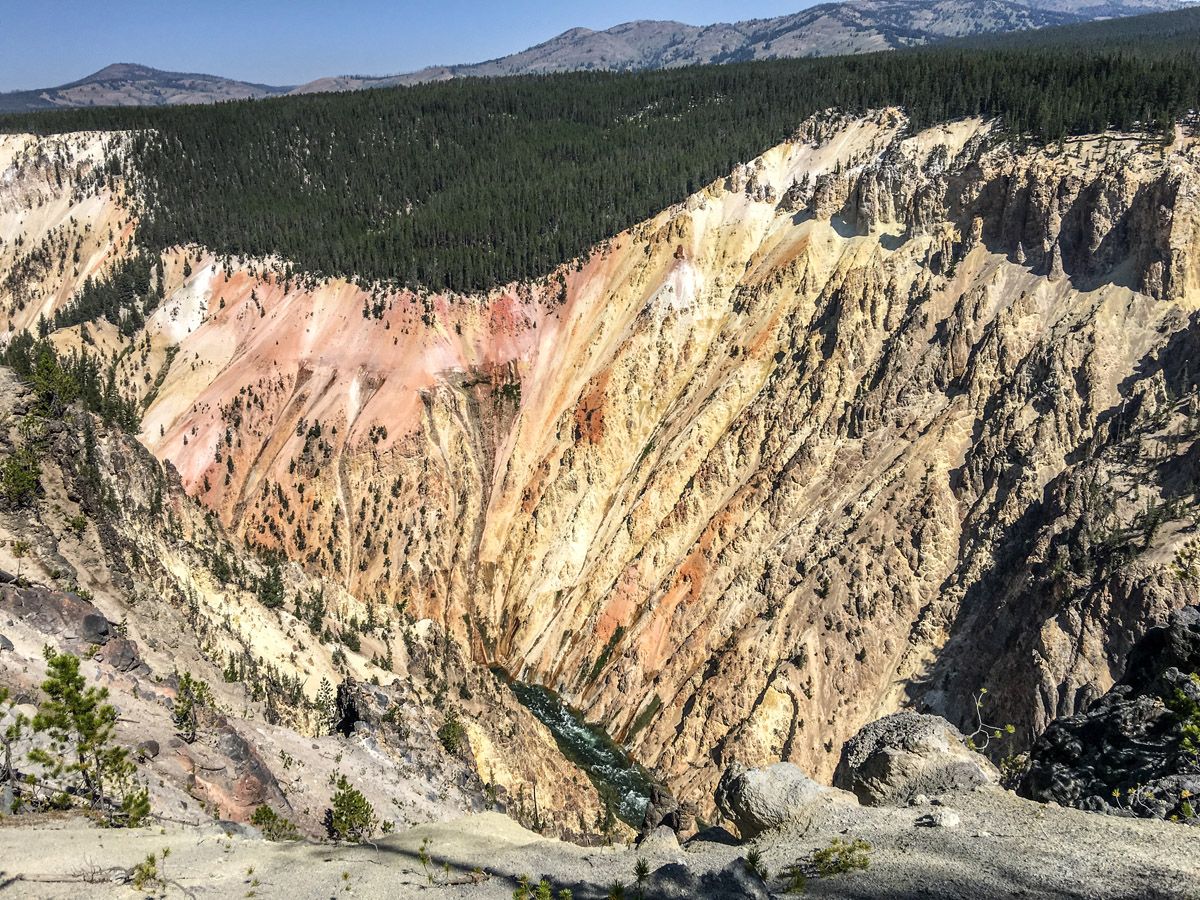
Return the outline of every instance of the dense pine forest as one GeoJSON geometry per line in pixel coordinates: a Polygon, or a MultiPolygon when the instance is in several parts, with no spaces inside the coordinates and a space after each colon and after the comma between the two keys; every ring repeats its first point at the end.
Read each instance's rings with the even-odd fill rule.
{"type": "Polygon", "coordinates": [[[147,250],[194,242],[234,256],[278,254],[305,271],[464,291],[537,276],[686,195],[788,136],[806,116],[833,106],[852,113],[891,104],[906,108],[915,127],[973,114],[1000,118],[1015,137],[1046,141],[1110,128],[1164,131],[1179,117],[1200,106],[1200,10],[1190,10],[893,53],[710,66],[632,74],[583,73],[498,79],[469,79],[403,88],[228,103],[205,107],[85,109],[0,117],[0,130],[46,132],[93,129],[138,131],[128,163],[145,204],[138,240],[147,250]]]}

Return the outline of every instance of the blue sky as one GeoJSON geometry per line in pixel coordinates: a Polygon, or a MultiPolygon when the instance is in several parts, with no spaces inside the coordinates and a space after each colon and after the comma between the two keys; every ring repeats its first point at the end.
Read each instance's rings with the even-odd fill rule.
{"type": "Polygon", "coordinates": [[[435,2],[272,0],[157,0],[0,0],[0,91],[51,86],[75,80],[113,62],[135,62],[170,70],[212,73],[255,82],[293,84],[332,74],[384,74],[407,71],[436,63],[472,62],[510,53],[549,38],[575,25],[600,28],[639,18],[673,19],[697,24],[781,15],[813,4],[814,0],[639,0],[546,3],[529,0],[442,0],[435,2]]]}

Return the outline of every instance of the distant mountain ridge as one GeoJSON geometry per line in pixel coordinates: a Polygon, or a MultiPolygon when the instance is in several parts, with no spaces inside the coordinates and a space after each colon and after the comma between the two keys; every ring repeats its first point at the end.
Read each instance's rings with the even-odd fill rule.
{"type": "Polygon", "coordinates": [[[474,64],[428,67],[414,72],[379,78],[348,76],[320,79],[294,89],[298,93],[394,86],[461,77],[489,77],[585,70],[624,71],[767,59],[833,55],[897,49],[949,38],[1039,28],[1178,9],[1187,4],[1173,0],[1113,0],[1094,4],[1085,0],[852,0],[809,7],[796,13],[773,18],[698,26],[673,21],[637,20],[599,31],[575,27],[545,42],[513,54],[474,64]]]}
{"type": "Polygon", "coordinates": [[[224,100],[252,99],[288,93],[292,88],[244,82],[207,74],[170,72],[132,63],[116,63],[108,66],[84,78],[57,87],[0,94],[0,111],[27,111],[68,107],[105,106],[152,106],[216,102],[224,100]]]}
{"type": "Polygon", "coordinates": [[[850,0],[821,4],[781,17],[697,26],[672,21],[638,20],[603,30],[573,28],[549,40],[513,54],[478,63],[427,67],[414,72],[380,77],[356,75],[327,76],[299,86],[275,86],[234,80],[207,74],[169,72],[129,63],[113,64],[82,79],[61,86],[0,94],[0,112],[95,106],[151,106],[261,98],[292,93],[316,93],[413,84],[464,77],[493,77],[584,70],[626,71],[754,60],[869,52],[894,49],[971,35],[1024,30],[1182,8],[1179,0],[850,0]]]}

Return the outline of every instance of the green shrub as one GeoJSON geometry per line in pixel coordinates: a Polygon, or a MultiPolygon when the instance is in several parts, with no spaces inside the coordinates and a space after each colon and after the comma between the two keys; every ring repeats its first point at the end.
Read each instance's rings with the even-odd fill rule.
{"type": "Polygon", "coordinates": [[[418,858],[428,882],[431,885],[435,884],[431,868],[433,861],[429,851],[429,837],[422,838],[422,842],[418,851],[418,858]]]}
{"type": "Polygon", "coordinates": [[[367,841],[373,834],[378,823],[373,808],[362,793],[353,787],[344,775],[338,775],[336,782],[336,791],[332,800],[332,808],[326,812],[326,826],[330,836],[335,840],[359,843],[367,841]]]}
{"type": "Polygon", "coordinates": [[[27,508],[33,503],[39,489],[41,472],[39,460],[32,449],[25,447],[10,454],[0,465],[0,496],[11,508],[27,508]]]}
{"type": "MultiPolygon", "coordinates": [[[[1180,748],[1184,754],[1200,757],[1200,703],[1190,698],[1182,688],[1177,688],[1172,697],[1166,699],[1165,704],[1180,722],[1180,748]]],[[[1190,673],[1190,679],[1200,687],[1200,673],[1190,673]]]]}
{"type": "Polygon", "coordinates": [[[826,847],[816,850],[807,858],[797,862],[786,868],[782,873],[785,881],[785,892],[793,894],[805,892],[809,877],[827,878],[867,869],[870,862],[871,844],[857,838],[849,842],[837,836],[826,847]]]}
{"type": "Polygon", "coordinates": [[[817,874],[821,877],[829,877],[860,870],[866,870],[869,866],[869,855],[872,850],[871,844],[859,839],[848,842],[840,838],[834,838],[828,846],[813,853],[812,862],[817,874]]]}
{"type": "Polygon", "coordinates": [[[438,730],[437,734],[439,739],[448,753],[455,754],[459,753],[466,741],[466,732],[464,727],[453,710],[449,710],[446,714],[444,723],[438,730]]]}
{"type": "Polygon", "coordinates": [[[143,787],[127,790],[121,798],[120,810],[124,825],[131,828],[139,828],[147,824],[151,814],[148,788],[143,787]]]}
{"type": "Polygon", "coordinates": [[[519,877],[517,887],[512,893],[513,900],[566,900],[572,900],[573,892],[568,888],[561,888],[555,893],[553,885],[548,879],[542,878],[535,887],[530,876],[525,874],[519,877]]]}
{"type": "Polygon", "coordinates": [[[295,824],[285,817],[281,816],[272,808],[265,803],[256,808],[250,819],[250,823],[261,831],[264,837],[271,841],[293,841],[299,839],[299,834],[295,824]]]}
{"type": "Polygon", "coordinates": [[[144,860],[134,866],[130,876],[131,883],[139,891],[144,891],[152,887],[162,887],[162,881],[157,864],[157,857],[153,854],[149,854],[144,860]]]}
{"type": "Polygon", "coordinates": [[[746,853],[745,862],[748,869],[759,878],[765,882],[768,878],[768,871],[763,861],[761,851],[757,848],[752,848],[746,853]]]}

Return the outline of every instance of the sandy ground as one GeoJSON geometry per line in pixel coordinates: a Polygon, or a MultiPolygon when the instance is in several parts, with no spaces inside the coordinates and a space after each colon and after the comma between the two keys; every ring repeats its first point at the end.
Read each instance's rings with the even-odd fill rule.
{"type": "MultiPolygon", "coordinates": [[[[644,856],[652,869],[671,861],[685,861],[697,873],[722,868],[748,848],[694,841],[681,850],[667,841],[640,848],[583,848],[539,837],[497,813],[486,813],[451,822],[418,826],[368,846],[267,842],[252,836],[226,835],[219,827],[104,831],[75,818],[0,826],[0,895],[43,898],[135,896],[122,874],[148,854],[171,848],[163,868],[169,896],[326,898],[330,897],[382,897],[509,898],[521,873],[548,877],[556,888],[570,886],[577,900],[604,897],[615,879],[631,884],[636,858],[644,856]],[[433,861],[427,878],[418,857],[425,839],[433,861]],[[471,877],[474,868],[488,873],[477,884],[471,877]]],[[[1150,821],[1121,819],[1034,804],[997,790],[942,797],[943,806],[961,815],[958,828],[919,828],[916,819],[934,808],[870,809],[832,799],[813,806],[801,820],[757,840],[776,891],[784,886],[775,873],[836,837],[865,839],[874,846],[868,871],[808,882],[807,896],[846,898],[1200,898],[1200,828],[1150,821]]]]}

